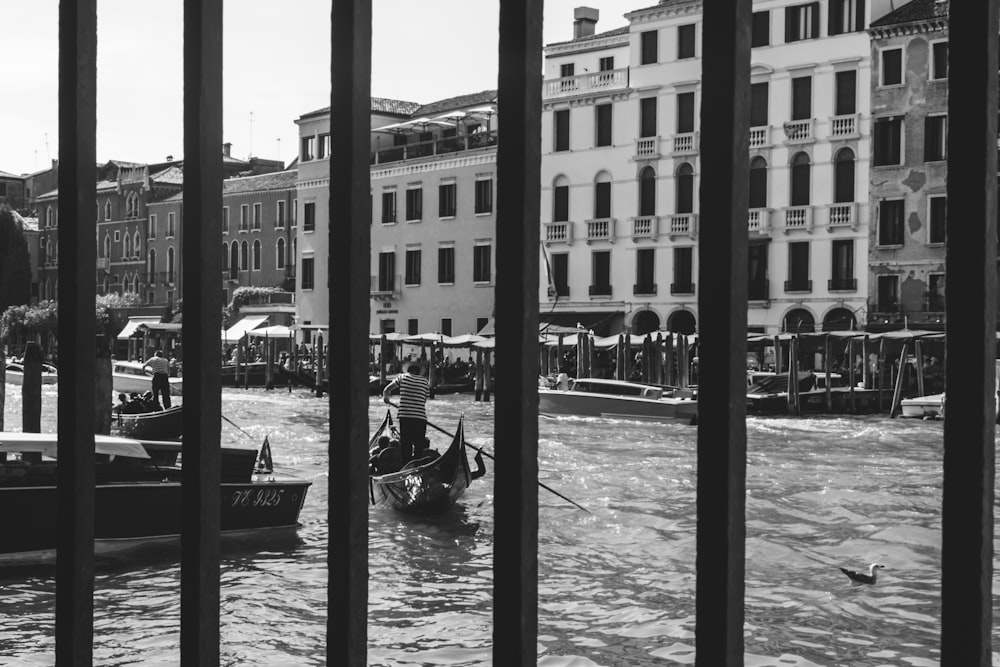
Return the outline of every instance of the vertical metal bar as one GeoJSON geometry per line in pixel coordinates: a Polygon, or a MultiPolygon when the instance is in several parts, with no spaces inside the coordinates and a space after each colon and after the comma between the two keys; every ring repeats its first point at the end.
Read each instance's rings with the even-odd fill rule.
{"type": "Polygon", "coordinates": [[[182,240],[184,317],[182,333],[185,374],[184,379],[183,470],[181,598],[181,660],[184,665],[215,665],[219,664],[220,543],[220,518],[221,358],[219,354],[222,301],[218,280],[222,267],[217,245],[221,236],[222,189],[222,62],[223,0],[184,0],[184,178],[183,211],[186,221],[182,240]]]}
{"type": "Polygon", "coordinates": [[[696,600],[696,666],[743,665],[746,415],[747,281],[748,139],[751,0],[704,3],[701,127],[713,129],[701,135],[702,174],[700,187],[701,233],[699,244],[699,313],[700,355],[698,411],[712,418],[698,420],[696,600]]]}
{"type": "Polygon", "coordinates": [[[59,7],[59,107],[58,242],[61,249],[58,273],[59,303],[60,380],[58,388],[58,519],[56,599],[56,661],[60,664],[91,664],[93,653],[94,524],[95,520],[94,426],[95,402],[93,381],[96,361],[95,279],[96,255],[95,185],[96,143],[96,0],[61,0],[59,7]]]}
{"type": "Polygon", "coordinates": [[[950,293],[963,297],[946,301],[947,415],[944,426],[944,449],[941,660],[943,666],[989,666],[991,661],[993,525],[995,434],[995,389],[997,265],[996,219],[997,161],[996,151],[998,86],[997,2],[988,0],[971,0],[950,4],[949,71],[962,74],[963,84],[949,86],[948,178],[947,183],[948,210],[946,264],[950,293]]]}
{"type": "Polygon", "coordinates": [[[503,118],[503,135],[509,139],[498,141],[497,231],[496,337],[505,354],[504,369],[496,379],[495,439],[508,445],[496,459],[494,569],[494,663],[498,665],[529,665],[537,662],[538,478],[537,448],[538,430],[537,374],[540,195],[542,52],[542,3],[519,0],[500,0],[498,117],[503,118]]]}
{"type": "Polygon", "coordinates": [[[371,39],[371,0],[334,0],[332,5],[329,227],[329,342],[331,351],[329,377],[338,379],[330,382],[329,507],[327,662],[331,665],[363,666],[366,662],[367,635],[368,523],[367,466],[368,414],[367,379],[367,358],[369,313],[368,282],[370,255],[370,174],[369,170],[371,39]]]}

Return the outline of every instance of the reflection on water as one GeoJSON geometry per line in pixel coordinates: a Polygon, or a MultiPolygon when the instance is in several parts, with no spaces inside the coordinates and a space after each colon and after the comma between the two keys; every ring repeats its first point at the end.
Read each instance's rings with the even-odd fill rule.
{"type": "MultiPolygon", "coordinates": [[[[833,665],[936,665],[938,661],[942,423],[869,417],[749,418],[746,566],[746,664],[755,667],[833,665]],[[852,586],[837,566],[863,567],[876,559],[887,566],[877,586],[852,586]]],[[[696,427],[580,418],[540,419],[539,465],[541,481],[594,512],[587,514],[539,488],[539,663],[544,666],[694,664],[696,427]]],[[[325,665],[328,403],[303,392],[226,389],[223,398],[224,415],[259,441],[269,434],[277,471],[312,480],[298,531],[225,539],[222,574],[222,653],[226,665],[325,665]]],[[[369,665],[491,665],[492,622],[493,466],[449,514],[429,520],[373,509],[369,523],[369,665]]],[[[174,541],[99,558],[95,594],[95,660],[106,665],[177,664],[179,637],[179,550],[174,541]]],[[[54,566],[0,569],[0,664],[51,664],[53,651],[54,566]]],[[[493,453],[493,404],[475,403],[470,396],[444,396],[430,403],[431,421],[450,432],[464,413],[468,441],[493,453]]],[[[6,425],[20,427],[19,391],[7,395],[6,425]]],[[[46,388],[43,430],[54,430],[55,388],[46,388]]],[[[223,421],[226,443],[251,445],[245,434],[223,421]]],[[[368,419],[374,429],[385,406],[372,398],[368,419]]],[[[434,445],[443,450],[447,437],[428,429],[434,445]]]]}

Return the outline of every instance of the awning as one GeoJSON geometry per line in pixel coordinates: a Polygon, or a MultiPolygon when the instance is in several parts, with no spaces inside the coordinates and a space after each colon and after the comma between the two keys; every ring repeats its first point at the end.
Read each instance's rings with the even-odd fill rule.
{"type": "Polygon", "coordinates": [[[118,333],[117,338],[119,340],[126,340],[134,333],[140,324],[156,323],[160,322],[161,317],[139,316],[135,316],[129,318],[122,330],[118,333]]]}
{"type": "Polygon", "coordinates": [[[291,328],[281,325],[275,325],[271,326],[254,329],[247,332],[250,336],[276,338],[286,338],[290,336],[292,332],[291,328]]]}
{"type": "Polygon", "coordinates": [[[230,343],[238,342],[247,332],[267,322],[268,316],[247,316],[226,330],[223,342],[230,343]]]}
{"type": "Polygon", "coordinates": [[[183,325],[180,323],[171,323],[153,322],[151,323],[141,323],[137,328],[138,331],[159,333],[170,332],[181,333],[183,325]]]}
{"type": "Polygon", "coordinates": [[[571,328],[575,331],[580,328],[593,331],[595,335],[606,336],[617,334],[623,331],[624,311],[564,311],[560,312],[544,313],[539,315],[540,330],[545,333],[557,333],[561,331],[555,327],[563,327],[562,332],[567,334],[567,328],[571,328]]]}

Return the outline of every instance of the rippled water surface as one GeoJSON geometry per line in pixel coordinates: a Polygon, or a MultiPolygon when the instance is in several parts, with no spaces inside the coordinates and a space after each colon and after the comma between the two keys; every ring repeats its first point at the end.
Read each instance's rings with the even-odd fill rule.
{"type": "MultiPolygon", "coordinates": [[[[869,417],[749,418],[745,648],[748,667],[926,665],[938,664],[942,423],[869,417]],[[887,565],[877,586],[852,586],[837,566],[860,567],[874,560],[887,565]]],[[[539,664],[550,667],[670,665],[694,663],[695,457],[696,427],[580,418],[541,418],[539,462],[541,481],[594,511],[589,515],[540,489],[539,578],[539,664]]],[[[296,392],[226,389],[223,398],[224,415],[256,439],[253,443],[233,425],[223,421],[224,442],[255,446],[269,433],[277,471],[313,481],[297,533],[225,541],[222,574],[222,652],[225,665],[325,665],[326,400],[296,392]]],[[[491,608],[494,476],[491,465],[450,514],[428,522],[377,509],[370,512],[369,665],[491,665],[491,608]]],[[[95,597],[95,661],[101,665],[177,664],[179,657],[179,559],[176,545],[158,545],[99,559],[95,597]]],[[[0,665],[52,665],[54,650],[54,583],[52,567],[0,568],[0,665]]],[[[492,452],[493,403],[475,403],[470,396],[445,396],[429,403],[430,421],[450,431],[464,412],[467,440],[492,452]]],[[[20,388],[8,386],[6,427],[20,430],[20,388]]],[[[54,431],[55,389],[45,387],[43,430],[54,431]]],[[[383,405],[372,398],[368,417],[374,429],[383,414],[383,405]]]]}

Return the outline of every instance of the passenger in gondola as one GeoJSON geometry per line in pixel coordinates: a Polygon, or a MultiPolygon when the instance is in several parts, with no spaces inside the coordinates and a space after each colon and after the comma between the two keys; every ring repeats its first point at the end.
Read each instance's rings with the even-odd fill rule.
{"type": "Polygon", "coordinates": [[[394,388],[399,387],[400,399],[398,413],[400,428],[400,441],[403,465],[422,456],[426,441],[426,428],[427,424],[426,403],[430,392],[428,380],[420,374],[422,369],[418,363],[410,363],[406,372],[399,375],[385,386],[383,393],[383,399],[386,404],[390,404],[390,396],[394,388]]]}

